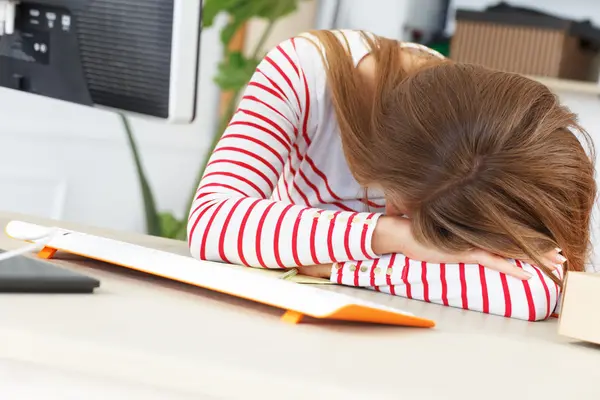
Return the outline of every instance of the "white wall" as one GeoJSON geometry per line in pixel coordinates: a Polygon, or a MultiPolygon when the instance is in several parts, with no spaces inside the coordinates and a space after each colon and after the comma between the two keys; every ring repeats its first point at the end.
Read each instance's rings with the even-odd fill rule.
{"type": "Polygon", "coordinates": [[[318,6],[317,27],[321,29],[337,28],[348,29],[360,29],[369,31],[383,36],[402,40],[406,40],[410,29],[419,29],[425,32],[432,31],[437,24],[436,20],[428,17],[433,14],[437,16],[441,9],[441,0],[372,0],[368,1],[360,0],[321,0],[318,6]]]}
{"type": "MultiPolygon", "coordinates": [[[[117,229],[143,231],[144,219],[138,182],[125,134],[117,117],[111,112],[79,106],[31,95],[0,89],[0,185],[3,189],[0,198],[0,209],[63,218],[67,220],[117,229]]],[[[195,122],[190,125],[175,126],[136,118],[131,119],[144,163],[160,209],[173,211],[180,216],[187,212],[184,207],[193,187],[196,171],[215,128],[215,119],[218,103],[218,89],[212,81],[221,52],[217,29],[207,29],[202,33],[198,112],[195,122]]]]}
{"type": "Polygon", "coordinates": [[[369,1],[359,0],[321,0],[319,3],[319,9],[318,28],[323,29],[333,28],[356,29],[361,29],[368,30],[381,35],[393,38],[401,38],[403,26],[398,23],[398,17],[405,14],[408,2],[403,0],[373,0],[369,1]],[[337,18],[333,15],[337,11],[337,18]],[[336,20],[335,26],[331,25],[336,20]],[[339,6],[335,3],[340,2],[339,6]]]}

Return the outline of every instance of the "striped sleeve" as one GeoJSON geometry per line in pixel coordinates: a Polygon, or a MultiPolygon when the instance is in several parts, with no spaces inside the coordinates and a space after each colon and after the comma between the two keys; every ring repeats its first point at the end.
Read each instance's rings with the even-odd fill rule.
{"type": "Polygon", "coordinates": [[[373,260],[339,263],[333,265],[331,280],[339,284],[365,287],[394,295],[470,310],[530,321],[544,320],[549,317],[556,307],[559,296],[560,287],[539,269],[530,265],[516,261],[517,265],[531,273],[533,277],[525,282],[479,265],[463,264],[434,264],[411,260],[400,254],[392,254],[373,260]]]}
{"type": "Polygon", "coordinates": [[[279,268],[328,263],[356,259],[371,259],[375,257],[370,242],[379,214],[346,211],[333,212],[296,204],[289,194],[293,180],[289,176],[286,164],[292,148],[297,149],[297,142],[308,137],[307,124],[311,92],[307,83],[313,78],[305,73],[301,65],[320,62],[319,50],[305,40],[290,39],[271,50],[257,68],[242,97],[236,112],[211,156],[190,211],[188,225],[188,238],[191,254],[198,259],[226,262],[254,267],[279,268]]]}

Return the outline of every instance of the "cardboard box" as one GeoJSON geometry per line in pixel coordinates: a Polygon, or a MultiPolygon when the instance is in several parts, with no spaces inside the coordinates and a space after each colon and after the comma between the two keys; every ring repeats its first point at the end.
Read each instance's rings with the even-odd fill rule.
{"type": "Polygon", "coordinates": [[[450,59],[460,62],[480,64],[490,68],[527,75],[590,81],[596,81],[598,76],[596,61],[600,48],[600,31],[587,21],[579,22],[557,17],[532,10],[502,4],[490,7],[484,11],[456,10],[456,28],[451,42],[450,59]]]}
{"type": "Polygon", "coordinates": [[[560,314],[559,329],[559,334],[580,340],[600,344],[600,273],[569,272],[567,275],[560,314]]]}

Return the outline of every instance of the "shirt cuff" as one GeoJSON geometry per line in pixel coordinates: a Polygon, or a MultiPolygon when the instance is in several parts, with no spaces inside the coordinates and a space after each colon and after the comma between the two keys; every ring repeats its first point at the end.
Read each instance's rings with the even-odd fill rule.
{"type": "Polygon", "coordinates": [[[370,287],[397,284],[403,283],[403,265],[406,259],[403,255],[401,259],[395,255],[386,255],[378,259],[360,261],[356,261],[333,263],[330,276],[330,281],[338,284],[350,286],[370,287]],[[399,261],[401,265],[394,265],[395,261],[399,261]]]}

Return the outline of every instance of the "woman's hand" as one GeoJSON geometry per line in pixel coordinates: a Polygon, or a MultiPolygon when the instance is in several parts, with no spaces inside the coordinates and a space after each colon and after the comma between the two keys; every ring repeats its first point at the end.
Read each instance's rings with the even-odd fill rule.
{"type": "Polygon", "coordinates": [[[308,266],[297,267],[299,274],[319,278],[325,278],[329,279],[331,275],[332,264],[326,264],[322,265],[318,265],[308,266]]]}
{"type": "MultiPolygon", "coordinates": [[[[514,265],[506,259],[483,250],[475,250],[459,253],[448,253],[435,248],[424,245],[416,241],[412,234],[410,220],[403,218],[383,216],[378,221],[372,241],[373,251],[378,254],[401,253],[411,259],[433,263],[457,263],[480,264],[490,269],[524,280],[531,278],[530,273],[514,265]]],[[[556,249],[544,255],[542,259],[545,266],[553,270],[567,261],[560,253],[560,249],[556,249]]],[[[523,262],[533,263],[529,259],[523,262]]]]}

